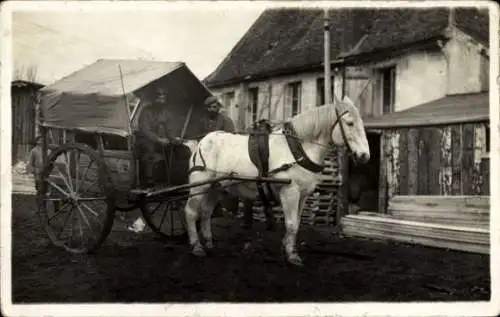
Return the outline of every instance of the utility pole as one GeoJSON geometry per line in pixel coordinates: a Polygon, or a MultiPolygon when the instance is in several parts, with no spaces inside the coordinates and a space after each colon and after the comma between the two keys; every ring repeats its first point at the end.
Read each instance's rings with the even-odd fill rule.
{"type": "Polygon", "coordinates": [[[329,16],[328,9],[325,9],[324,12],[324,96],[325,104],[332,102],[331,79],[331,62],[330,39],[329,20],[329,16]]]}

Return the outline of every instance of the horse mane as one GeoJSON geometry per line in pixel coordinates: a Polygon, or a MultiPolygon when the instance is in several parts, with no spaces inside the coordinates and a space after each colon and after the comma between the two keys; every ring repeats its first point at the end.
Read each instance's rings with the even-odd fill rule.
{"type": "Polygon", "coordinates": [[[337,117],[335,104],[326,104],[320,106],[309,109],[293,117],[290,121],[296,133],[298,138],[305,140],[313,140],[319,137],[320,134],[326,129],[331,127],[335,121],[337,117]]]}

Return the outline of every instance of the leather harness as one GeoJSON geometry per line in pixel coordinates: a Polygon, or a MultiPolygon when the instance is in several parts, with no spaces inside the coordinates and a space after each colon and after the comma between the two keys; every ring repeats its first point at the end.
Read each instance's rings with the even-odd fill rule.
{"type": "MultiPolygon", "coordinates": [[[[266,177],[272,174],[287,170],[296,164],[314,173],[320,173],[324,168],[323,164],[318,164],[312,161],[307,155],[303,147],[291,122],[289,121],[284,124],[283,131],[289,148],[293,155],[295,162],[285,164],[276,169],[269,171],[269,136],[272,130],[269,124],[266,120],[260,120],[249,134],[248,147],[248,153],[251,161],[258,168],[259,177],[266,177]]],[[[258,191],[262,201],[266,206],[278,204],[278,202],[269,183],[257,181],[257,185],[258,191]]],[[[340,120],[348,111],[346,110],[341,114],[335,109],[337,117],[330,130],[331,135],[337,124],[339,124],[341,130],[341,134],[347,147],[349,152],[351,152],[351,148],[346,136],[344,127],[340,120]]],[[[201,171],[205,169],[205,161],[200,151],[199,155],[204,166],[193,166],[188,173],[195,171],[201,171]]],[[[193,165],[196,158],[196,153],[193,157],[193,165]]]]}

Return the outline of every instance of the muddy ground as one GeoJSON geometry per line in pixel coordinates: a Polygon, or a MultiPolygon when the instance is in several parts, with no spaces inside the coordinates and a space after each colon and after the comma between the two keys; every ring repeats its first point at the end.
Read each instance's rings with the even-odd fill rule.
{"type": "Polygon", "coordinates": [[[169,302],[296,302],[308,301],[323,302],[370,301],[429,301],[490,300],[489,256],[362,239],[344,238],[305,226],[301,228],[299,238],[302,243],[300,250],[306,266],[299,270],[285,265],[280,254],[281,227],[275,232],[266,232],[263,224],[257,223],[249,233],[240,228],[241,219],[228,218],[219,219],[214,230],[217,246],[216,253],[202,260],[189,256],[186,244],[166,244],[150,232],[138,234],[124,230],[125,224],[117,218],[112,233],[98,253],[91,255],[72,255],[51,245],[38,223],[33,196],[13,195],[12,296],[14,303],[142,302],[156,303],[169,302]]]}

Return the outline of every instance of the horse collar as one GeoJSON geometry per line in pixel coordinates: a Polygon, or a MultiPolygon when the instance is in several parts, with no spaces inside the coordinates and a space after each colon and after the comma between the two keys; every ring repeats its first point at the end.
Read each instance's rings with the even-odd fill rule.
{"type": "Polygon", "coordinates": [[[308,157],[303,148],[301,143],[297,138],[295,130],[290,122],[285,122],[283,131],[285,135],[288,145],[293,155],[295,160],[299,165],[308,170],[314,173],[319,173],[324,169],[323,165],[318,164],[314,162],[308,157]]]}

